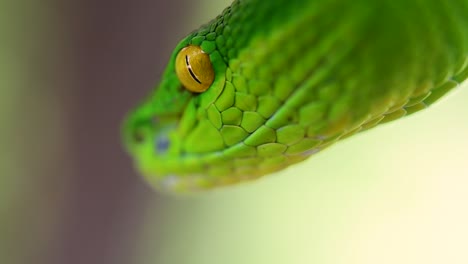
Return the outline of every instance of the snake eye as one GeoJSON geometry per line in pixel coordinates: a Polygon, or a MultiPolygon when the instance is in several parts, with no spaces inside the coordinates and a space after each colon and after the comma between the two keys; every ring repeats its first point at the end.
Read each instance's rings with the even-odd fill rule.
{"type": "Polygon", "coordinates": [[[199,93],[203,92],[208,89],[213,82],[214,78],[214,71],[208,54],[206,54],[200,47],[191,45],[182,49],[178,54],[176,58],[176,63],[175,67],[177,76],[183,85],[186,89],[192,92],[199,93]]]}

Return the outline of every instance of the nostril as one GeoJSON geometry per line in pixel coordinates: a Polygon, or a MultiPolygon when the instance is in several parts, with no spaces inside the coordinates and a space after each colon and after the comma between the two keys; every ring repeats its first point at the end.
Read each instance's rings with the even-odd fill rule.
{"type": "Polygon", "coordinates": [[[143,142],[145,138],[145,134],[143,130],[144,129],[138,128],[136,129],[134,129],[132,133],[132,139],[134,143],[139,144],[143,142]]]}
{"type": "Polygon", "coordinates": [[[142,144],[146,140],[148,133],[148,128],[147,121],[142,120],[139,116],[134,113],[131,115],[126,117],[125,121],[123,123],[123,134],[127,148],[132,148],[136,145],[142,144]]]}
{"type": "Polygon", "coordinates": [[[148,137],[148,131],[149,133],[147,126],[134,122],[128,121],[125,124],[123,136],[124,136],[125,146],[126,150],[131,153],[133,153],[136,151],[147,141],[148,137]]]}

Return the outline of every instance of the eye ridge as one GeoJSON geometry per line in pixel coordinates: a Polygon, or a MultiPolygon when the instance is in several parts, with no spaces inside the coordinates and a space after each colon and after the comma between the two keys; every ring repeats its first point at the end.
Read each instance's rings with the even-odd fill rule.
{"type": "Polygon", "coordinates": [[[187,67],[187,68],[189,72],[192,77],[197,83],[202,84],[201,82],[196,76],[193,72],[191,68],[191,66],[188,60],[188,56],[186,55],[185,54],[185,59],[187,67]]]}

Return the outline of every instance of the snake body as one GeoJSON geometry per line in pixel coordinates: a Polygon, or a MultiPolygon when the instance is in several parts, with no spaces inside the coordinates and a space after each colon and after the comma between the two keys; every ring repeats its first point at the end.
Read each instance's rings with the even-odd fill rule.
{"type": "MultiPolygon", "coordinates": [[[[463,81],[468,75],[468,0],[443,1],[363,0],[348,1],[344,0],[236,0],[213,20],[187,36],[176,46],[160,83],[143,103],[128,115],[124,128],[125,143],[138,168],[150,183],[159,188],[174,191],[187,191],[205,189],[249,180],[284,169],[290,165],[304,160],[343,138],[424,109],[463,81]],[[198,92],[187,90],[176,71],[178,54],[186,47],[197,47],[208,59],[215,77],[198,92]]],[[[189,74],[199,83],[203,80],[205,69],[196,69],[185,56],[189,74]]]]}

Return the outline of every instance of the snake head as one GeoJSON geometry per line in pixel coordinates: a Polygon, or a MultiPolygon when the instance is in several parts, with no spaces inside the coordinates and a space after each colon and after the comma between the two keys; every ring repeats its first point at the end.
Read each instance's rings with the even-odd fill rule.
{"type": "MultiPolygon", "coordinates": [[[[266,6],[263,15],[251,12],[241,12],[247,2],[235,1],[222,15],[182,40],[174,50],[160,83],[146,101],[129,114],[124,126],[124,134],[127,150],[134,159],[137,168],[153,186],[160,189],[179,192],[213,188],[254,179],[283,169],[306,158],[328,146],[339,138],[350,123],[349,110],[353,98],[345,95],[333,102],[340,87],[334,80],[339,73],[330,74],[350,49],[340,49],[335,47],[343,43],[339,28],[336,34],[326,34],[329,24],[317,25],[317,34],[302,34],[321,14],[311,9],[312,16],[302,17],[289,16],[289,23],[283,24],[283,14],[270,24],[259,25],[270,15],[272,6],[266,6]],[[315,90],[319,85],[326,88],[325,99],[315,90]],[[311,41],[315,44],[314,49],[309,48],[311,41]],[[339,51],[330,54],[330,50],[335,48],[339,51]],[[277,30],[281,24],[282,30],[277,30]]],[[[298,3],[289,6],[299,10],[304,8],[298,3]]]]}
{"type": "MultiPolygon", "coordinates": [[[[134,159],[137,168],[154,187],[171,191],[191,191],[236,183],[257,178],[265,174],[282,169],[290,164],[305,159],[306,155],[286,155],[287,144],[303,142],[304,144],[290,149],[291,154],[305,152],[319,141],[307,140],[303,141],[305,130],[298,125],[286,127],[278,135],[274,127],[283,126],[293,118],[281,113],[277,115],[280,119],[273,122],[271,127],[266,125],[267,120],[280,108],[282,101],[269,94],[271,83],[257,80],[248,81],[248,71],[252,71],[258,65],[252,64],[247,67],[241,67],[241,61],[248,59],[231,51],[239,50],[226,40],[230,29],[224,29],[222,22],[215,22],[218,28],[211,24],[190,35],[180,42],[174,50],[161,81],[153,93],[138,107],[128,115],[124,125],[124,139],[127,150],[134,159]],[[223,33],[216,37],[212,34],[219,31],[223,29],[223,33]]],[[[257,45],[263,45],[260,40],[257,45]]]]}
{"type": "Polygon", "coordinates": [[[161,81],[152,94],[128,115],[124,124],[124,140],[127,150],[135,160],[136,166],[156,188],[167,190],[190,190],[210,187],[215,184],[213,180],[208,178],[207,174],[218,174],[209,169],[218,168],[228,163],[223,154],[226,144],[220,133],[221,121],[215,125],[208,117],[214,108],[214,103],[219,97],[225,86],[226,63],[218,51],[211,46],[214,41],[198,42],[193,33],[180,42],[174,50],[161,81]],[[222,160],[224,164],[215,163],[222,160]]]}

